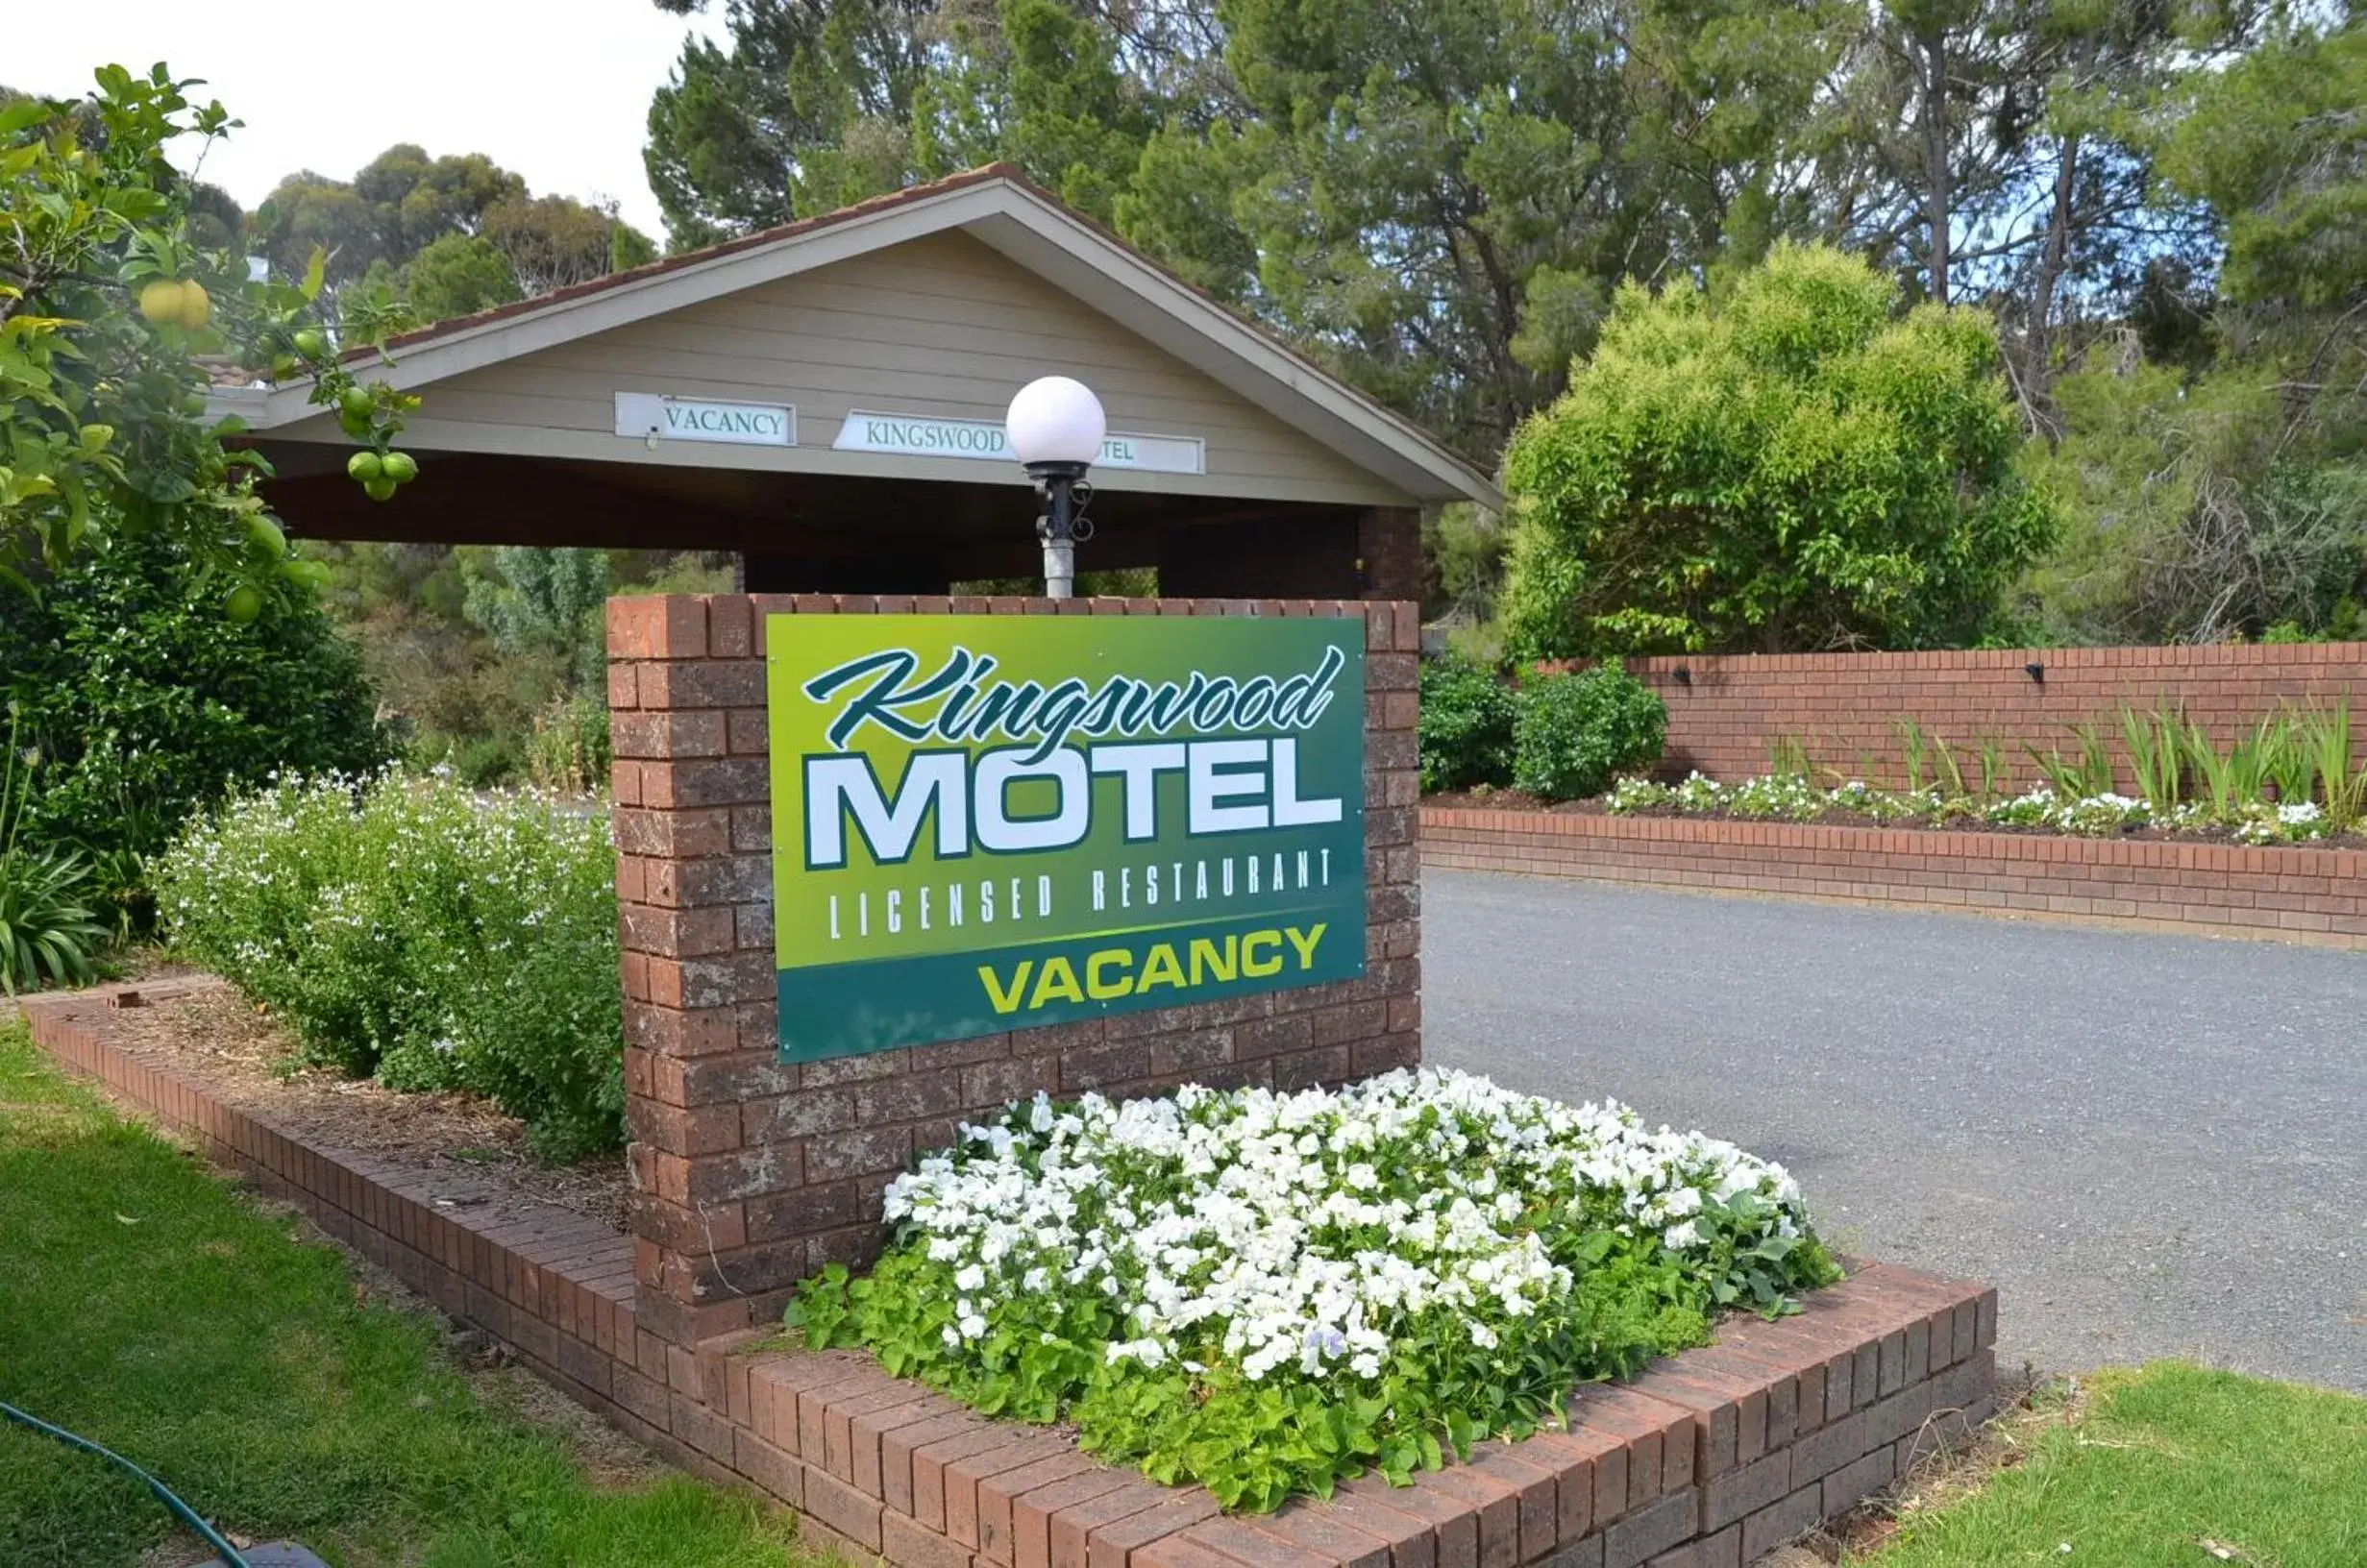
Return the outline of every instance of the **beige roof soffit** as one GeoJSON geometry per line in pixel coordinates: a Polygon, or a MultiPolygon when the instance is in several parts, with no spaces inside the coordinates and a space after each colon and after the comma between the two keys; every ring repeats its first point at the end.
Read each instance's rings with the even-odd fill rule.
{"type": "Polygon", "coordinates": [[[984,188],[1002,198],[997,214],[966,225],[974,236],[1327,447],[1424,502],[1466,499],[1501,510],[1503,498],[1487,478],[1418,427],[1366,398],[1085,223],[1015,184],[1000,183],[984,188]]]}
{"type": "MultiPolygon", "coordinates": [[[[610,288],[553,302],[550,306],[487,321],[397,352],[391,369],[364,361],[354,368],[365,380],[382,379],[401,390],[410,390],[467,372],[950,229],[992,209],[996,193],[1009,187],[1000,181],[963,186],[782,238],[777,242],[727,253],[610,288]]],[[[308,404],[309,381],[273,388],[267,416],[253,421],[259,429],[282,427],[319,412],[308,404]]]]}

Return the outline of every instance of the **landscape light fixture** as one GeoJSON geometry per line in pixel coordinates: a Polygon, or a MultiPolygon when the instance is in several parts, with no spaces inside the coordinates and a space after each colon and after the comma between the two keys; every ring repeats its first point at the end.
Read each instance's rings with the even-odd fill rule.
{"type": "Polygon", "coordinates": [[[1046,594],[1054,600],[1073,597],[1075,544],[1092,536],[1093,527],[1083,515],[1093,494],[1085,476],[1092,461],[1100,454],[1106,434],[1106,417],[1097,397],[1084,384],[1067,376],[1048,376],[1029,382],[1011,400],[1004,423],[1011,451],[1037,483],[1042,502],[1036,528],[1043,547],[1046,594]]]}
{"type": "Polygon", "coordinates": [[[2035,683],[2043,684],[2045,672],[2045,667],[2041,662],[2032,661],[2025,664],[2024,670],[2028,676],[2035,683]]]}
{"type": "Polygon", "coordinates": [[[1692,684],[1692,677],[1689,666],[1681,665],[1674,667],[1672,672],[1673,677],[1679,685],[1689,690],[1692,684]]]}

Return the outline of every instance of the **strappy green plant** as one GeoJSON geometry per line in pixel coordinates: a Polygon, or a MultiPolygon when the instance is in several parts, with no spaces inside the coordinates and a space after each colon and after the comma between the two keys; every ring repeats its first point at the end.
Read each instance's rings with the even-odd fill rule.
{"type": "Polygon", "coordinates": [[[2297,804],[2310,800],[2315,774],[2315,761],[2305,738],[2309,717],[2287,708],[2280,713],[2273,741],[2262,764],[2268,781],[2274,785],[2279,803],[2297,804]]]}
{"type": "Polygon", "coordinates": [[[2330,710],[2312,709],[2304,717],[2299,729],[2299,745],[2309,760],[2330,833],[2350,832],[2367,812],[2367,767],[2354,768],[2353,725],[2347,698],[2330,710]]]}
{"type": "Polygon", "coordinates": [[[2181,728],[2181,749],[2184,753],[2191,788],[2215,821],[2230,821],[2266,800],[2271,762],[2288,744],[2286,719],[2273,715],[2258,720],[2251,733],[2235,736],[2225,751],[2220,750],[2202,723],[2187,719],[2181,728]]]}
{"type": "Polygon", "coordinates": [[[2114,792],[2114,775],[2108,748],[2098,727],[2093,723],[2065,726],[2078,743],[2077,757],[2068,757],[2058,747],[2042,752],[2025,744],[2025,751],[2058,796],[2076,800],[2114,792]]]}
{"type": "Polygon", "coordinates": [[[12,703],[8,744],[0,762],[0,988],[10,995],[52,982],[86,984],[95,976],[94,953],[108,935],[88,895],[89,867],[82,855],[73,851],[23,842],[21,830],[38,757],[19,749],[19,719],[12,703]]]}
{"type": "Polygon", "coordinates": [[[1976,740],[1975,748],[1983,800],[1994,799],[2000,795],[2006,783],[2008,766],[2004,743],[1993,735],[1984,735],[1976,740]]]}
{"type": "Polygon", "coordinates": [[[1894,722],[1894,727],[1901,740],[1903,771],[1908,794],[1921,794],[1925,788],[1925,775],[1930,750],[1929,740],[1920,725],[1911,717],[1903,717],[1894,722]]]}
{"type": "Polygon", "coordinates": [[[2166,818],[2182,803],[2184,768],[2187,756],[2185,721],[2182,710],[2161,703],[2143,714],[2124,704],[2120,711],[2121,726],[2130,763],[2134,791],[2157,818],[2166,818]]]}
{"type": "Polygon", "coordinates": [[[1929,734],[1936,785],[1946,799],[1959,800],[1970,797],[1961,766],[1948,743],[1936,731],[1929,734]]]}

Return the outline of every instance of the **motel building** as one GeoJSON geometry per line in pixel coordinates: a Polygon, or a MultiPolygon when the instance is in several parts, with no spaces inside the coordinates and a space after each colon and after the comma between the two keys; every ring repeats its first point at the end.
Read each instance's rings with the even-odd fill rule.
{"type": "Polygon", "coordinates": [[[953,582],[1038,576],[1037,502],[1001,425],[1013,394],[1040,376],[1068,376],[1088,384],[1105,408],[1108,435],[1090,472],[1092,538],[1076,551],[1080,570],[1153,567],[1165,596],[1419,599],[1421,509],[1460,499],[1499,506],[1492,480],[1458,455],[1001,166],[982,169],[393,339],[391,369],[363,370],[423,399],[401,439],[422,470],[387,502],[372,502],[343,472],[353,446],[301,384],[218,388],[213,408],[241,416],[277,471],[266,496],[296,535],[324,539],[697,550],[736,553],[750,591],[944,594],[953,582]]]}

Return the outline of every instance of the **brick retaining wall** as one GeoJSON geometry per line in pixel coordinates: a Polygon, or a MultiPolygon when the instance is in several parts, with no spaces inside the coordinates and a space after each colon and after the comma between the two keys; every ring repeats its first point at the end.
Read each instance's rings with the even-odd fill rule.
{"type": "MultiPolygon", "coordinates": [[[[437,1205],[431,1188],[354,1154],[312,1146],[264,1116],[215,1102],[198,1085],[137,1061],[109,1043],[110,999],[130,987],[28,999],[36,1042],[280,1196],[456,1316],[499,1337],[537,1373],[642,1441],[712,1481],[747,1484],[801,1511],[802,1538],[861,1565],[884,1559],[904,1568],[1736,1568],[1886,1486],[1920,1454],[1986,1416],[1994,1398],[1995,1291],[1890,1265],[1869,1264],[1784,1320],[1729,1322],[1714,1345],[1660,1362],[1634,1384],[1583,1390],[1566,1431],[1479,1446],[1470,1458],[1397,1489],[1368,1476],[1325,1503],[1299,1499],[1273,1515],[1222,1517],[1203,1488],[1161,1486],[1084,1455],[1061,1433],[990,1420],[850,1352],[751,1351],[752,1332],[681,1347],[637,1322],[624,1238],[574,1213],[491,1226],[437,1205]]],[[[138,987],[160,997],[187,982],[138,987]]]]}
{"type": "MultiPolygon", "coordinates": [[[[2367,699],[2367,643],[2317,645],[2060,649],[1929,652],[1665,656],[1631,660],[1627,666],[1664,698],[1670,719],[1662,772],[1678,778],[1692,769],[1727,782],[1768,771],[1771,743],[1786,736],[1804,742],[1813,764],[1879,783],[1902,783],[1898,720],[1907,716],[1947,740],[1969,779],[1975,776],[1974,747],[1985,735],[2002,741],[2016,787],[2039,781],[2022,745],[2075,751],[2065,725],[2098,722],[2119,757],[2118,709],[2179,701],[2223,746],[2282,703],[2367,699]],[[2038,663],[2042,678],[2033,679],[2026,666],[2038,663]]],[[[2367,713],[2355,734],[2367,749],[2367,713]]]]}
{"type": "Polygon", "coordinates": [[[1524,872],[1659,887],[2088,920],[2367,949],[2367,851],[1903,828],[1886,828],[1425,806],[1420,813],[1424,867],[1524,872]]]}

